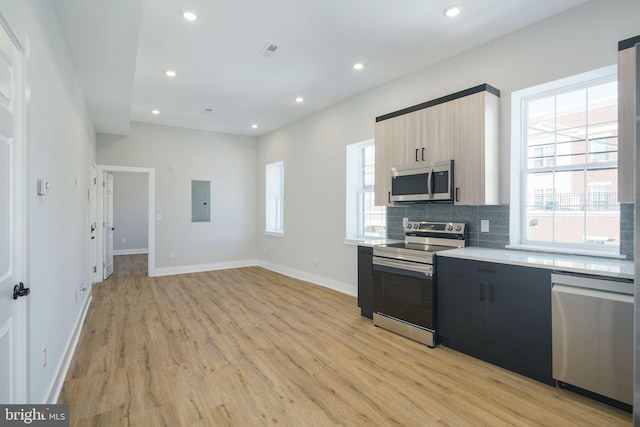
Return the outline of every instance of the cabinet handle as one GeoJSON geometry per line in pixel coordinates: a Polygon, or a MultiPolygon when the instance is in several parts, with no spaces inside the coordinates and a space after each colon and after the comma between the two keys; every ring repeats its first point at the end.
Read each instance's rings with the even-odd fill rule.
{"type": "Polygon", "coordinates": [[[455,201],[458,202],[459,202],[459,187],[456,187],[455,192],[455,201]]]}
{"type": "Polygon", "coordinates": [[[391,204],[390,195],[390,190],[388,193],[388,203],[391,204]]]}
{"type": "Polygon", "coordinates": [[[422,151],[422,161],[425,161],[425,149],[423,146],[422,151]]]}
{"type": "Polygon", "coordinates": [[[485,287],[484,283],[481,283],[480,286],[480,301],[484,301],[485,297],[485,287]]]}
{"type": "Polygon", "coordinates": [[[489,303],[492,303],[494,301],[493,294],[493,286],[491,283],[489,286],[489,303]]]}
{"type": "Polygon", "coordinates": [[[415,157],[415,161],[418,162],[419,162],[419,150],[420,149],[416,148],[415,157]]]}

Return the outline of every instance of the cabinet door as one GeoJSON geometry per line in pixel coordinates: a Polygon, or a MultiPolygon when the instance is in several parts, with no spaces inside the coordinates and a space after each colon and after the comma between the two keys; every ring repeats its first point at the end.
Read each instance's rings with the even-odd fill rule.
{"type": "Polygon", "coordinates": [[[429,162],[436,162],[450,160],[453,158],[453,154],[452,135],[454,127],[454,118],[452,115],[452,104],[448,102],[421,110],[420,121],[418,129],[420,130],[421,152],[424,147],[425,160],[429,162]]]}
{"type": "Polygon", "coordinates": [[[394,118],[395,124],[395,137],[394,141],[395,145],[394,154],[393,167],[409,167],[421,164],[421,151],[419,147],[418,134],[418,112],[412,112],[394,118]]]}
{"type": "Polygon", "coordinates": [[[550,272],[546,270],[520,267],[499,266],[497,281],[490,282],[488,291],[487,350],[494,358],[497,364],[520,373],[545,382],[552,382],[551,315],[551,285],[550,272]]]}
{"type": "Polygon", "coordinates": [[[394,154],[395,123],[393,118],[375,123],[375,204],[379,206],[391,206],[389,200],[389,196],[391,180],[391,170],[394,154]]]}
{"type": "Polygon", "coordinates": [[[486,301],[487,283],[472,277],[458,275],[439,271],[437,279],[437,330],[440,335],[449,339],[455,349],[458,343],[471,350],[480,350],[484,348],[486,340],[487,328],[486,330],[487,306],[486,301]]]}
{"type": "Polygon", "coordinates": [[[373,310],[373,249],[370,247],[366,247],[358,246],[358,305],[361,309],[361,316],[372,318],[373,310]]]}
{"type": "Polygon", "coordinates": [[[497,204],[498,200],[498,120],[499,98],[488,92],[480,92],[450,102],[453,118],[452,139],[454,166],[454,176],[456,191],[456,203],[463,205],[474,205],[497,204]]]}
{"type": "Polygon", "coordinates": [[[635,153],[634,149],[635,115],[634,99],[635,91],[635,71],[636,65],[634,48],[629,48],[618,52],[618,156],[618,202],[633,202],[635,189],[634,185],[634,165],[635,153]]]}

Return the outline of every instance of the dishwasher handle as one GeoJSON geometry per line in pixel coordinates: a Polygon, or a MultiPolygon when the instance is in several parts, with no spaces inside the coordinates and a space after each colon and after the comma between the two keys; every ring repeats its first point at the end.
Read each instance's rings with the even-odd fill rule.
{"type": "Polygon", "coordinates": [[[631,295],[607,291],[563,285],[557,284],[553,284],[552,289],[552,295],[573,295],[586,297],[603,300],[614,301],[632,304],[634,303],[634,297],[631,295]]]}
{"type": "Polygon", "coordinates": [[[577,288],[598,290],[597,291],[611,292],[634,296],[634,282],[630,279],[616,279],[604,277],[588,276],[590,277],[573,275],[553,273],[551,279],[553,286],[560,285],[577,288]]]}

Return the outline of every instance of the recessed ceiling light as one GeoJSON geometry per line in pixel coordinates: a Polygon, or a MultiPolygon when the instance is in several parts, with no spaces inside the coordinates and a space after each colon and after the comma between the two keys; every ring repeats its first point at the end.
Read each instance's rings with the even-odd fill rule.
{"type": "Polygon", "coordinates": [[[165,75],[169,77],[174,77],[176,76],[176,72],[172,70],[169,70],[169,69],[165,71],[165,75]]]}
{"type": "Polygon", "coordinates": [[[254,129],[258,128],[258,125],[257,124],[253,124],[250,126],[254,129]]]}
{"type": "Polygon", "coordinates": [[[447,7],[443,12],[446,16],[451,18],[454,17],[458,16],[460,14],[461,10],[460,6],[454,5],[447,7]]]}
{"type": "Polygon", "coordinates": [[[152,114],[156,115],[160,114],[160,111],[156,109],[152,109],[154,110],[151,110],[152,114]]]}
{"type": "Polygon", "coordinates": [[[364,65],[361,63],[355,63],[353,66],[354,69],[359,70],[363,69],[364,65]]]}
{"type": "Polygon", "coordinates": [[[303,97],[296,97],[295,101],[298,103],[302,103],[304,101],[303,97]]]}
{"type": "Polygon", "coordinates": [[[194,12],[190,11],[184,10],[180,12],[184,18],[185,19],[189,21],[194,21],[197,19],[197,15],[194,12]]]}

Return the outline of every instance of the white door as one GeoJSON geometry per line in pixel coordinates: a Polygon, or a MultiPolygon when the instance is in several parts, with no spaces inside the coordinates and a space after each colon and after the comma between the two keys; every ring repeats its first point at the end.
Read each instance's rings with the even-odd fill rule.
{"type": "Polygon", "coordinates": [[[114,269],[113,258],[113,231],[115,230],[113,222],[113,174],[108,172],[104,173],[104,200],[103,207],[104,211],[103,215],[104,221],[104,277],[105,281],[109,276],[113,274],[114,269]]]}
{"type": "Polygon", "coordinates": [[[89,276],[91,279],[91,286],[98,282],[97,255],[98,251],[97,244],[98,241],[97,236],[97,202],[96,198],[97,186],[97,172],[95,167],[91,167],[91,174],[89,186],[88,195],[90,214],[89,222],[90,242],[90,272],[89,276]]]}
{"type": "Polygon", "coordinates": [[[0,403],[27,403],[26,362],[29,358],[27,352],[27,298],[21,297],[14,299],[14,286],[25,281],[26,232],[25,174],[24,108],[24,69],[23,65],[24,49],[13,32],[6,23],[5,17],[0,14],[0,403]]]}

